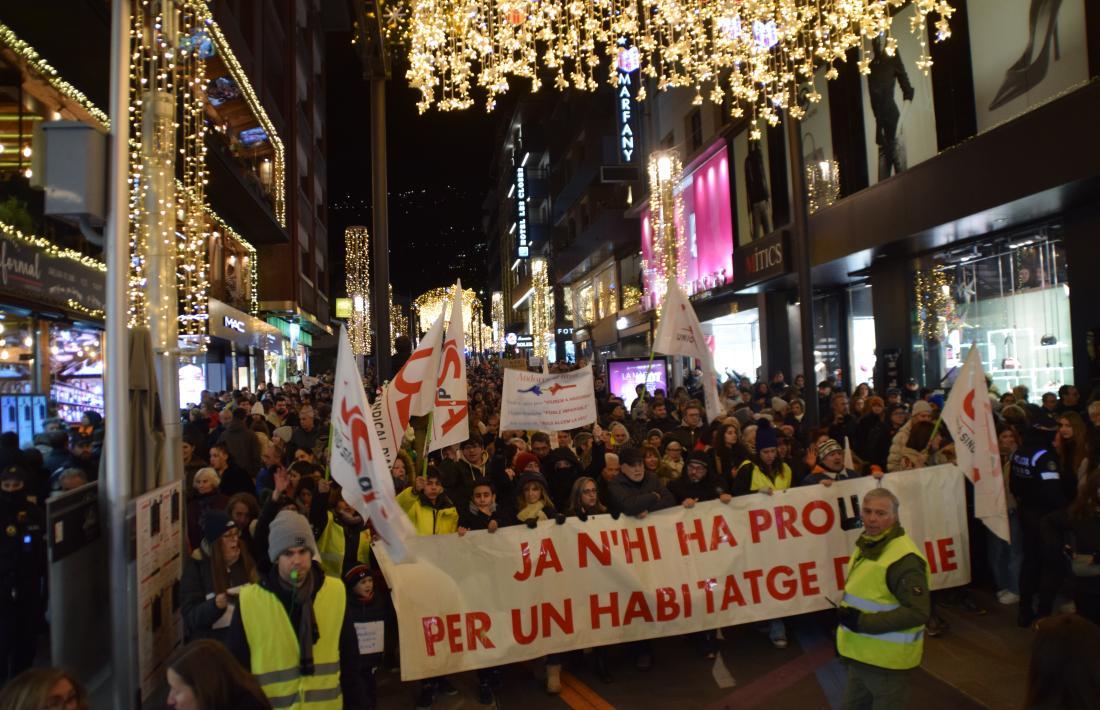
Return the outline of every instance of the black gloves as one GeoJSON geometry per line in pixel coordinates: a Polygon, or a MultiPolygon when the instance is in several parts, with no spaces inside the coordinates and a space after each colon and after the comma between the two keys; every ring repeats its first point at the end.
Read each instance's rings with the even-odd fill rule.
{"type": "Polygon", "coordinates": [[[538,521],[537,517],[533,517],[526,520],[526,526],[531,529],[535,529],[537,527],[538,521]]]}
{"type": "Polygon", "coordinates": [[[562,525],[564,524],[566,520],[566,516],[560,513],[556,516],[555,520],[558,525],[562,525]]]}
{"type": "Polygon", "coordinates": [[[862,612],[856,608],[848,606],[838,606],[837,611],[838,623],[852,631],[858,631],[859,622],[862,612]]]}

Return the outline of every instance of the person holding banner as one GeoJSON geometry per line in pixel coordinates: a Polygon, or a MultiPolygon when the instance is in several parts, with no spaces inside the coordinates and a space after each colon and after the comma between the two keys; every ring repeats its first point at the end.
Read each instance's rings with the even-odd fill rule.
{"type": "Polygon", "coordinates": [[[907,671],[920,665],[923,651],[924,626],[931,614],[930,590],[931,580],[928,564],[920,550],[898,522],[898,497],[885,488],[875,488],[864,496],[860,513],[864,530],[849,561],[843,597],[838,608],[837,649],[847,670],[847,684],[841,710],[902,708],[906,706],[909,680],[907,671]]]}

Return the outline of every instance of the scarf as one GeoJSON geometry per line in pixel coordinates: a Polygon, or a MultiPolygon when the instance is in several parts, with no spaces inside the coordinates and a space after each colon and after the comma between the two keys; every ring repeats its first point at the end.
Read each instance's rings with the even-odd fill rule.
{"type": "Polygon", "coordinates": [[[296,606],[300,607],[301,611],[298,627],[298,637],[300,653],[300,668],[303,675],[313,675],[315,671],[313,656],[313,647],[315,638],[313,604],[313,596],[315,581],[312,569],[307,571],[305,580],[297,587],[279,577],[279,583],[291,596],[291,611],[296,606]]]}
{"type": "Polygon", "coordinates": [[[539,500],[537,502],[525,505],[523,509],[518,512],[517,517],[520,521],[525,521],[532,518],[540,520],[547,520],[547,516],[543,510],[545,506],[545,501],[539,500]]]}
{"type": "MultiPolygon", "coordinates": [[[[475,515],[481,513],[480,509],[477,506],[472,500],[468,506],[469,512],[475,515]]],[[[498,507],[496,502],[493,502],[490,507],[490,511],[487,515],[491,516],[496,513],[498,507]]]]}

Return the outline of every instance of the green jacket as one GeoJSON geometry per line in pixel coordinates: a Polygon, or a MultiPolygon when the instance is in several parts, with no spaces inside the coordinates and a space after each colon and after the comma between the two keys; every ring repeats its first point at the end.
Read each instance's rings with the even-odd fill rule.
{"type": "MultiPolygon", "coordinates": [[[[893,564],[887,569],[887,585],[891,593],[898,599],[899,607],[890,611],[861,614],[859,621],[859,631],[864,633],[879,634],[922,626],[928,621],[931,613],[930,591],[926,582],[925,561],[910,553],[893,564]]],[[[856,543],[861,555],[872,560],[878,559],[888,542],[906,533],[899,523],[877,539],[863,534],[856,543]]]]}

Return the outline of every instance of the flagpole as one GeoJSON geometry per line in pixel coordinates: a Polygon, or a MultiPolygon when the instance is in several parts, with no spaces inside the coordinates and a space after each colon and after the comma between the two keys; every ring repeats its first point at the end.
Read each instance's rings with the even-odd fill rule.
{"type": "Polygon", "coordinates": [[[433,428],[433,424],[434,410],[428,413],[428,420],[422,452],[421,471],[421,476],[426,476],[428,454],[433,428]]]}

